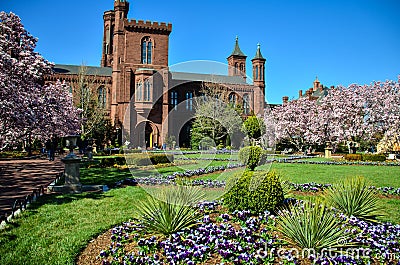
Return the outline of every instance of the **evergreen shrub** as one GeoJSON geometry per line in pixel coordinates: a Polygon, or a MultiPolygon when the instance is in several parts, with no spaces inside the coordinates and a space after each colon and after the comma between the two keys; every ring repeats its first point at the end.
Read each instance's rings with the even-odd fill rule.
{"type": "Polygon", "coordinates": [[[362,160],[365,161],[382,162],[386,161],[386,156],[382,154],[363,154],[362,156],[362,160]]]}
{"type": "Polygon", "coordinates": [[[263,150],[261,147],[257,146],[248,146],[241,149],[240,150],[238,156],[240,162],[246,165],[246,169],[247,168],[252,171],[259,165],[260,160],[262,153],[263,155],[263,150]]]}
{"type": "Polygon", "coordinates": [[[257,172],[246,170],[244,173],[240,172],[228,181],[226,187],[229,191],[224,196],[224,203],[231,211],[238,210],[248,210],[255,214],[264,212],[265,210],[274,211],[275,207],[284,200],[283,190],[281,186],[280,177],[275,171],[265,172],[257,172]]]}
{"type": "Polygon", "coordinates": [[[362,155],[360,154],[346,154],[345,157],[346,160],[351,161],[361,161],[362,159],[362,155]]]}

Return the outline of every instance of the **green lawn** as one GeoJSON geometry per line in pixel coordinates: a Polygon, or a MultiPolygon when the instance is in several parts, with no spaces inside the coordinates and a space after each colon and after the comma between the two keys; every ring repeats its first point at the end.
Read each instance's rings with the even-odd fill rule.
{"type": "MultiPolygon", "coordinates": [[[[387,186],[400,187],[400,166],[367,166],[345,165],[328,165],[306,164],[275,163],[274,163],[271,168],[281,172],[283,176],[293,182],[298,183],[316,182],[319,183],[335,183],[344,178],[354,176],[363,176],[372,183],[370,184],[380,187],[387,186]]],[[[263,166],[256,169],[262,169],[266,166],[263,166]]]]}
{"type": "Polygon", "coordinates": [[[135,206],[138,200],[144,199],[145,193],[140,187],[128,187],[121,189],[115,189],[105,193],[85,193],[77,195],[46,195],[42,197],[27,210],[22,213],[21,217],[13,220],[11,226],[5,230],[0,230],[0,264],[73,264],[76,257],[92,238],[110,228],[135,216],[135,206]]]}
{"type": "MultiPolygon", "coordinates": [[[[105,193],[86,193],[75,195],[46,195],[42,197],[18,218],[14,219],[8,228],[0,231],[0,264],[73,264],[76,257],[92,238],[112,227],[135,216],[135,205],[146,196],[145,191],[139,187],[127,187],[118,189],[113,189],[105,193]]],[[[274,163],[271,168],[279,171],[291,181],[299,183],[311,182],[326,183],[334,183],[347,176],[354,176],[363,175],[377,186],[389,186],[400,187],[400,167],[372,166],[312,165],[274,163]]],[[[82,175],[81,179],[83,184],[102,184],[111,185],[119,180],[134,176],[141,176],[155,173],[170,174],[174,172],[208,166],[227,165],[227,161],[199,161],[199,163],[181,166],[166,167],[155,170],[134,170],[132,174],[128,169],[122,170],[111,168],[81,168],[82,175]]],[[[400,199],[381,199],[383,209],[388,214],[380,220],[400,223],[400,199]]],[[[211,178],[223,180],[242,169],[228,170],[222,174],[211,174],[200,178],[211,178]]],[[[220,194],[219,190],[212,189],[207,191],[207,195],[211,197],[220,194]]],[[[266,169],[267,165],[257,169],[259,170],[266,169]]]]}
{"type": "Polygon", "coordinates": [[[142,168],[127,169],[109,168],[88,168],[82,167],[80,168],[81,176],[80,180],[83,185],[106,185],[112,187],[117,181],[122,180],[128,178],[141,177],[159,174],[168,175],[172,174],[175,172],[182,172],[186,170],[191,170],[213,166],[225,166],[230,162],[226,161],[197,161],[196,163],[177,166],[171,166],[167,167],[157,168],[148,167],[144,169],[142,168]]]}

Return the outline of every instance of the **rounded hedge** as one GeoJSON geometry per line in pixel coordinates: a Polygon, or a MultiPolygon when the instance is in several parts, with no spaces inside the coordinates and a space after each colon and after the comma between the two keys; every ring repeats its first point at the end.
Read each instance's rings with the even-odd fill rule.
{"type": "Polygon", "coordinates": [[[279,175],[275,171],[265,172],[246,171],[238,173],[228,181],[226,186],[229,191],[224,196],[224,203],[231,211],[238,210],[248,210],[255,214],[264,212],[265,210],[273,211],[277,205],[283,202],[284,198],[283,189],[282,189],[279,175]]]}
{"type": "Polygon", "coordinates": [[[261,155],[263,154],[263,150],[261,147],[257,146],[248,146],[243,148],[239,150],[238,158],[241,163],[245,164],[248,169],[252,171],[257,167],[260,161],[261,155]]]}

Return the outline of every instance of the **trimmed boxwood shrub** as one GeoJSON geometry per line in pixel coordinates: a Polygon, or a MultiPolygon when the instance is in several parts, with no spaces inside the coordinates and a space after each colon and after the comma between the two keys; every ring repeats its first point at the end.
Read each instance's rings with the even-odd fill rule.
{"type": "Polygon", "coordinates": [[[99,165],[101,167],[111,167],[115,165],[115,164],[120,165],[126,165],[126,162],[125,157],[121,156],[117,157],[110,157],[102,158],[99,165]]]}
{"type": "Polygon", "coordinates": [[[153,165],[165,163],[170,163],[174,161],[174,156],[171,154],[152,154],[145,153],[141,154],[136,154],[128,155],[127,158],[128,164],[133,164],[139,166],[145,166],[153,164],[153,165]]]}
{"type": "Polygon", "coordinates": [[[386,161],[386,156],[382,154],[363,154],[362,156],[362,160],[365,161],[373,161],[373,162],[377,161],[382,162],[386,161]]]}
{"type": "Polygon", "coordinates": [[[345,157],[346,160],[351,161],[361,161],[362,159],[362,155],[360,154],[346,154],[345,157]]]}
{"type": "Polygon", "coordinates": [[[170,163],[174,161],[174,156],[171,154],[150,154],[145,153],[141,154],[136,154],[128,155],[125,159],[125,156],[117,156],[102,158],[100,163],[99,166],[102,167],[111,167],[115,165],[115,164],[120,165],[124,165],[128,164],[131,165],[133,164],[139,166],[145,166],[153,164],[170,163]]]}
{"type": "Polygon", "coordinates": [[[273,211],[277,205],[283,202],[284,197],[279,175],[275,171],[265,172],[257,172],[246,170],[244,173],[240,172],[228,181],[226,187],[229,191],[224,196],[224,203],[231,211],[238,210],[248,210],[255,214],[264,212],[265,210],[273,211]]]}
{"type": "Polygon", "coordinates": [[[346,156],[345,154],[345,159],[349,161],[364,161],[381,162],[386,161],[386,156],[382,154],[347,154],[346,156]]]}
{"type": "Polygon", "coordinates": [[[153,164],[157,164],[172,163],[174,160],[174,156],[171,154],[152,154],[151,156],[150,154],[150,159],[153,164]]]}
{"type": "Polygon", "coordinates": [[[102,158],[99,165],[101,167],[112,167],[115,163],[115,158],[113,157],[109,157],[105,158],[102,158]]]}
{"type": "Polygon", "coordinates": [[[248,146],[241,149],[240,150],[238,156],[240,162],[246,165],[246,169],[247,168],[252,171],[257,167],[260,161],[261,156],[263,152],[262,148],[258,146],[248,146]]]}

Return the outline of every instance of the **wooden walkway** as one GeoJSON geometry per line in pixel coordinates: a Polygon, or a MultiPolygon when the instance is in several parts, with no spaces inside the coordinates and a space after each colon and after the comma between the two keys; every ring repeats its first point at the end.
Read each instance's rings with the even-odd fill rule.
{"type": "Polygon", "coordinates": [[[46,192],[47,186],[53,181],[54,181],[57,175],[64,170],[64,166],[59,157],[54,161],[49,161],[44,159],[10,160],[0,160],[0,217],[7,215],[7,216],[11,215],[11,209],[16,199],[23,199],[41,186],[43,186],[46,192]]]}

